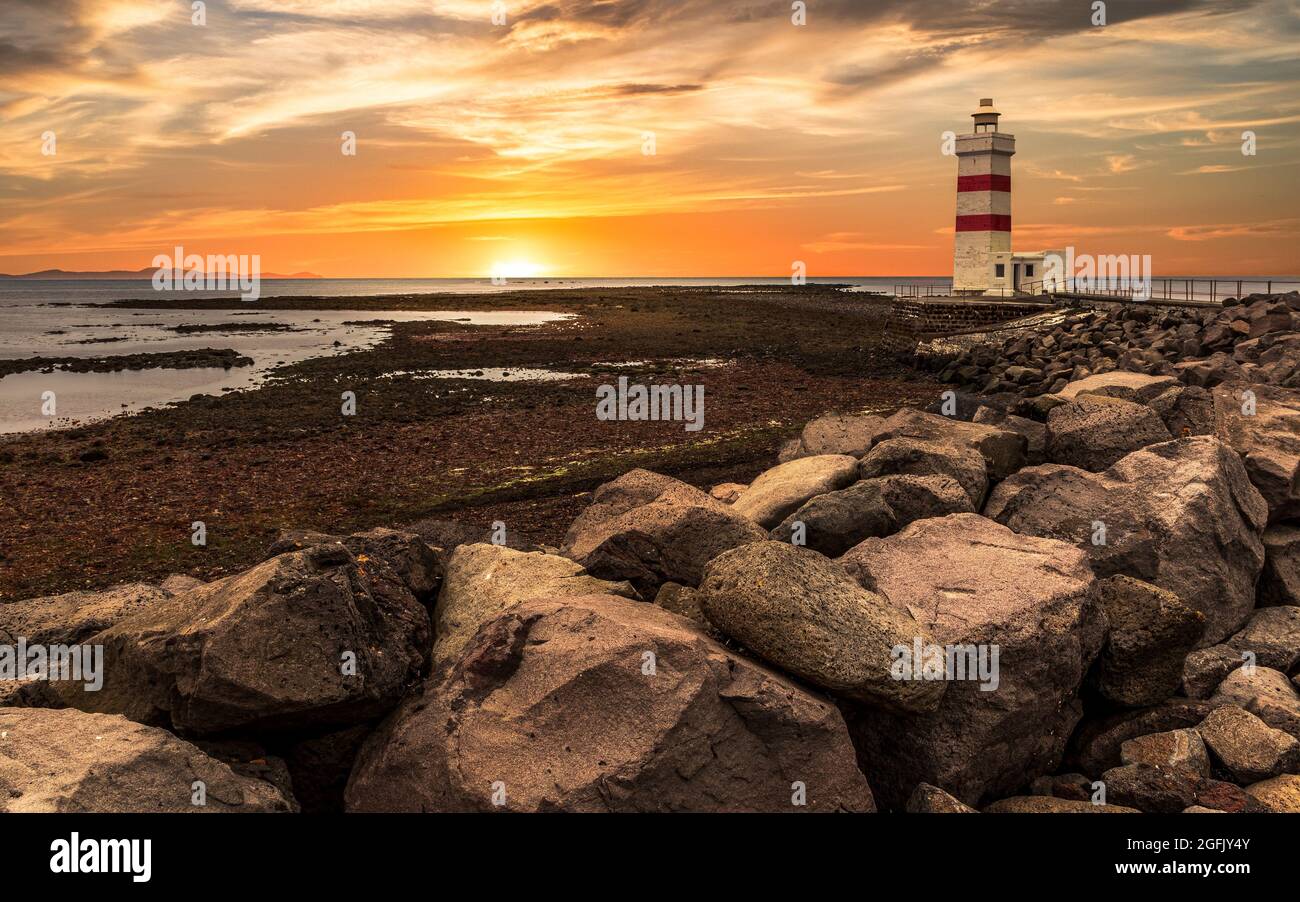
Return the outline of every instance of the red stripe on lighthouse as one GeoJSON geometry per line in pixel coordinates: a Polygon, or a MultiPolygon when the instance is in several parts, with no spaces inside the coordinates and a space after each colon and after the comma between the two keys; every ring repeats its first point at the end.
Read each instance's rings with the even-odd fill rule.
{"type": "Polygon", "coordinates": [[[991,214],[976,214],[974,215],[957,215],[956,220],[956,231],[960,232],[967,231],[1011,231],[1011,215],[991,214]]]}
{"type": "Polygon", "coordinates": [[[957,192],[988,191],[997,191],[1010,192],[1011,188],[1010,175],[988,174],[958,176],[957,192]]]}

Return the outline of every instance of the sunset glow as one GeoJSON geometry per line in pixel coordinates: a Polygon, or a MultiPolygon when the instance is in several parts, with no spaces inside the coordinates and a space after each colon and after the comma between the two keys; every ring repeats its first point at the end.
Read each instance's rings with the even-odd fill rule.
{"type": "Polygon", "coordinates": [[[1027,249],[1073,245],[1095,253],[1150,253],[1157,273],[1295,273],[1300,152],[1300,18],[1288,0],[1153,0],[1111,3],[1105,28],[1091,26],[1087,2],[810,1],[806,26],[793,25],[788,2],[514,0],[496,25],[491,3],[474,0],[211,0],[204,25],[191,24],[191,3],[160,0],[5,0],[0,16],[0,270],[139,268],[179,243],[196,254],[260,254],[266,270],[340,276],[595,276],[788,275],[793,260],[805,261],[808,275],[942,274],[951,270],[954,162],[939,151],[942,132],[967,128],[976,97],[996,96],[1006,130],[1017,135],[1015,245],[1027,249]],[[1246,129],[1258,135],[1257,156],[1240,152],[1246,129]],[[341,152],[346,132],[355,135],[355,156],[341,152]],[[55,154],[41,152],[48,132],[58,140],[55,154]]]}

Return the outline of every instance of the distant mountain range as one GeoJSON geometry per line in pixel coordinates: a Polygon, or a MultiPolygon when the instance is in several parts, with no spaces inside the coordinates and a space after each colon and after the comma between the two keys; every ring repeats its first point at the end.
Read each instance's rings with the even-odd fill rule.
{"type": "MultiPolygon", "coordinates": [[[[8,274],[0,273],[0,279],[58,280],[62,279],[73,280],[145,280],[152,279],[155,269],[151,267],[133,271],[125,270],[97,271],[66,271],[59,269],[53,269],[23,274],[8,274]]],[[[322,277],[317,274],[308,272],[299,272],[294,274],[262,273],[260,279],[318,279],[322,277]]]]}

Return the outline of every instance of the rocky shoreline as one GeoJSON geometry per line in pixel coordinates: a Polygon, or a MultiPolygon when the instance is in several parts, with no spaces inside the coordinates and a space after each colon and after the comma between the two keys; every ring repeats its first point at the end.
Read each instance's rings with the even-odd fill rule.
{"type": "Polygon", "coordinates": [[[47,356],[0,360],[0,377],[21,372],[39,372],[48,373],[59,371],[82,373],[93,372],[100,373],[152,369],[181,369],[211,367],[228,369],[253,365],[253,360],[232,349],[201,348],[166,352],[141,353],[90,357],[53,357],[47,356]]]}
{"type": "Polygon", "coordinates": [[[505,524],[487,531],[436,519],[342,535],[285,531],[256,566],[208,583],[187,577],[0,605],[0,638],[102,648],[102,689],[67,680],[8,682],[0,710],[0,742],[6,810],[521,811],[1300,812],[1300,389],[1288,383],[1300,362],[1295,294],[1249,299],[1212,313],[1085,312],[1002,340],[993,359],[978,345],[938,369],[962,391],[935,389],[932,410],[831,414],[811,420],[756,479],[702,490],[665,474],[634,468],[599,487],[556,545],[536,545],[505,524]]]}

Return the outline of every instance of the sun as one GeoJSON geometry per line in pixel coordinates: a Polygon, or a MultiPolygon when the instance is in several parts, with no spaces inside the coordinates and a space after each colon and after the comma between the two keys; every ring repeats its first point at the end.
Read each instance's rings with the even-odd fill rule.
{"type": "Polygon", "coordinates": [[[541,265],[524,260],[513,260],[509,261],[497,261],[492,265],[491,274],[492,278],[530,278],[539,276],[545,268],[541,265]]]}

